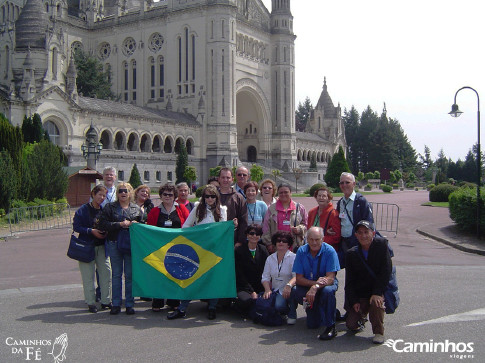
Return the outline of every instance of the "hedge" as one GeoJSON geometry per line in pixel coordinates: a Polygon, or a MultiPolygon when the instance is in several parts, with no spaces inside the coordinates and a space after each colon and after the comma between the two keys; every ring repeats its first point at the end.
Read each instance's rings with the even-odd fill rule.
{"type": "Polygon", "coordinates": [[[394,189],[391,186],[387,185],[383,185],[382,188],[383,192],[388,193],[389,193],[394,189]]]}
{"type": "MultiPolygon", "coordinates": [[[[477,206],[476,190],[464,187],[466,188],[460,188],[449,195],[449,204],[450,218],[460,227],[464,230],[471,231],[476,231],[477,212],[476,214],[477,206]]],[[[485,190],[481,187],[480,194],[481,215],[480,222],[480,229],[481,233],[485,233],[485,209],[484,205],[485,195],[485,190]]]]}
{"type": "Polygon", "coordinates": [[[459,187],[448,184],[440,184],[433,188],[429,191],[429,201],[434,202],[448,202],[449,195],[458,189],[458,188],[459,187]]]}

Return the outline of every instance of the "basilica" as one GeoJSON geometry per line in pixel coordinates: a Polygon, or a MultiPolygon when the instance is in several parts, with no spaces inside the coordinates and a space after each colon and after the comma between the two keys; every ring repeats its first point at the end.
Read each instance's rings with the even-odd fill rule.
{"type": "Polygon", "coordinates": [[[295,38],[290,0],[272,0],[271,12],[259,0],[77,0],[0,0],[0,110],[14,125],[21,124],[24,117],[38,113],[53,142],[63,148],[71,166],[86,166],[82,150],[88,129],[92,126],[102,147],[97,164],[98,171],[109,165],[117,168],[119,180],[128,180],[132,165],[136,163],[143,181],[152,187],[175,180],[175,163],[177,150],[184,144],[189,154],[189,164],[196,167],[200,184],[207,180],[209,167],[260,164],[268,174],[273,169],[280,169],[289,181],[295,168],[304,171],[303,184],[311,185],[323,177],[330,159],[340,145],[345,146],[345,135],[340,106],[334,106],[324,81],[321,95],[304,132],[295,132],[295,38]],[[79,49],[98,58],[110,75],[116,101],[85,97],[77,91],[76,81],[77,73],[72,54],[79,49]],[[317,170],[307,173],[312,157],[317,161],[317,170]]]}

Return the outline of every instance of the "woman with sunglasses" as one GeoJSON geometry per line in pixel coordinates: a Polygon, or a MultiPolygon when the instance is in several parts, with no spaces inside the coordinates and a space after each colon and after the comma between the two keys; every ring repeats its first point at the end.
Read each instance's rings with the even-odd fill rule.
{"type": "Polygon", "coordinates": [[[291,325],[296,324],[296,307],[291,307],[289,300],[292,288],[296,283],[296,276],[292,271],[296,254],[288,250],[293,243],[293,238],[291,234],[287,232],[278,231],[271,237],[272,245],[275,246],[276,252],[270,255],[266,261],[262,275],[261,281],[264,288],[264,293],[263,298],[268,299],[272,294],[276,294],[275,305],[276,310],[282,314],[287,314],[288,318],[287,323],[291,325]]]}
{"type": "MultiPolygon", "coordinates": [[[[181,228],[185,222],[189,214],[189,212],[186,207],[175,201],[178,195],[178,189],[172,185],[167,183],[159,188],[159,195],[161,199],[161,204],[157,207],[152,209],[148,215],[147,220],[147,224],[163,228],[181,228]]],[[[152,311],[159,312],[164,304],[164,300],[159,298],[154,298],[152,302],[152,311]]],[[[168,299],[166,304],[173,309],[179,305],[179,301],[177,300],[168,299]]]]}
{"type": "Polygon", "coordinates": [[[134,305],[134,298],[132,294],[132,269],[131,254],[123,249],[120,249],[120,242],[119,238],[125,238],[129,241],[129,235],[128,230],[132,223],[137,223],[142,221],[143,213],[137,204],[132,201],[134,196],[133,187],[128,183],[123,182],[117,185],[116,192],[116,201],[108,204],[104,207],[99,222],[100,228],[108,232],[107,241],[108,253],[110,257],[112,270],[112,305],[110,314],[115,315],[121,313],[122,293],[122,276],[124,272],[125,286],[125,302],[126,314],[131,315],[135,314],[134,305]]]}
{"type": "Polygon", "coordinates": [[[265,246],[258,243],[262,235],[262,229],[260,225],[252,224],[246,228],[247,243],[240,246],[235,249],[236,285],[237,295],[236,306],[243,315],[248,312],[258,297],[258,294],[265,290],[261,282],[262,275],[266,260],[269,254],[265,246]]]}
{"type": "Polygon", "coordinates": [[[276,186],[272,179],[266,179],[261,182],[261,184],[260,193],[258,197],[258,200],[262,200],[269,207],[271,204],[276,203],[277,199],[275,198],[276,194],[276,186]]]}
{"type": "MultiPolygon", "coordinates": [[[[195,203],[194,207],[182,227],[183,228],[188,228],[196,225],[203,224],[225,221],[227,220],[227,207],[220,204],[220,196],[215,186],[211,185],[206,185],[202,192],[202,196],[199,201],[195,203]]],[[[178,308],[168,313],[167,318],[170,320],[185,317],[187,308],[191,300],[182,300],[178,308]]],[[[216,306],[219,300],[217,299],[208,299],[208,319],[212,320],[216,318],[216,306]]]]}
{"type": "Polygon", "coordinates": [[[252,224],[256,224],[261,225],[264,217],[268,208],[264,201],[256,200],[256,198],[258,191],[258,183],[251,181],[244,186],[244,192],[246,196],[247,216],[248,225],[252,224]]]}

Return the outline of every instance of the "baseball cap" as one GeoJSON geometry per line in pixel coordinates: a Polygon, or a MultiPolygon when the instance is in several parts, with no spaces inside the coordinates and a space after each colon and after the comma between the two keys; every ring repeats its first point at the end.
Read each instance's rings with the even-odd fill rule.
{"type": "Polygon", "coordinates": [[[355,229],[356,229],[360,226],[363,226],[372,231],[375,231],[374,226],[374,224],[366,220],[360,220],[356,225],[355,229]]]}

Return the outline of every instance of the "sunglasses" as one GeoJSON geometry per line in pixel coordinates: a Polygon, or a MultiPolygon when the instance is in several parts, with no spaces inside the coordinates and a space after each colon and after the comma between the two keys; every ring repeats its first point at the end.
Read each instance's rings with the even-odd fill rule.
{"type": "Polygon", "coordinates": [[[236,175],[240,177],[243,176],[248,176],[248,174],[239,173],[239,174],[236,175]]]}
{"type": "Polygon", "coordinates": [[[204,195],[204,198],[216,199],[216,195],[204,195]]]}
{"type": "Polygon", "coordinates": [[[262,189],[274,189],[270,186],[263,186],[262,189]]]}
{"type": "Polygon", "coordinates": [[[342,185],[347,184],[351,184],[351,182],[349,181],[340,181],[339,184],[342,185]]]}
{"type": "Polygon", "coordinates": [[[256,233],[258,232],[252,231],[248,232],[248,235],[255,236],[255,235],[259,236],[260,235],[256,233]]]}
{"type": "Polygon", "coordinates": [[[119,194],[124,193],[128,193],[128,189],[119,189],[118,192],[119,194]]]}
{"type": "Polygon", "coordinates": [[[162,195],[162,196],[169,197],[173,197],[174,195],[175,194],[167,193],[163,192],[162,195]]]}
{"type": "Polygon", "coordinates": [[[281,243],[279,242],[286,243],[288,242],[286,240],[281,238],[277,238],[276,241],[276,243],[281,243]]]}

